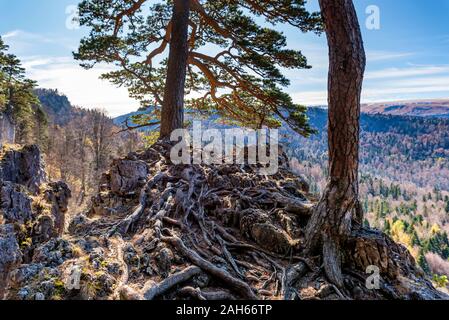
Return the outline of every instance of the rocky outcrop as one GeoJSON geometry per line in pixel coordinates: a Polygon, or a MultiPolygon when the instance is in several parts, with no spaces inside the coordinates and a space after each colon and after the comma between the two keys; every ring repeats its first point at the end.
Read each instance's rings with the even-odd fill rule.
{"type": "MultiPolygon", "coordinates": [[[[62,182],[47,183],[44,167],[39,148],[35,146],[26,146],[22,148],[4,148],[0,162],[0,298],[6,294],[9,298],[13,290],[11,286],[11,274],[17,273],[18,268],[26,269],[25,265],[34,260],[41,264],[42,256],[53,257],[48,251],[43,251],[48,241],[62,235],[65,225],[65,215],[67,211],[68,203],[71,194],[66,184],[62,182]]],[[[48,264],[48,260],[44,260],[44,264],[48,264]]],[[[59,253],[55,253],[57,259],[59,253]]]]}
{"type": "Polygon", "coordinates": [[[109,173],[109,185],[110,191],[117,195],[125,196],[130,194],[134,194],[144,185],[147,178],[148,171],[147,164],[143,161],[135,159],[122,159],[114,161],[114,162],[109,173]]]}
{"type": "Polygon", "coordinates": [[[9,114],[4,112],[0,112],[0,147],[4,144],[13,144],[15,140],[16,131],[16,127],[9,114]]]}
{"type": "Polygon", "coordinates": [[[100,182],[100,193],[92,199],[91,209],[88,215],[100,215],[115,214],[129,210],[132,205],[134,200],[139,193],[141,188],[144,186],[148,177],[148,167],[147,163],[136,158],[136,154],[131,154],[124,159],[119,159],[112,162],[110,171],[102,175],[100,182]]]}
{"type": "Polygon", "coordinates": [[[46,189],[43,192],[43,197],[46,202],[51,205],[51,216],[54,223],[54,227],[56,232],[58,236],[62,236],[65,228],[65,216],[67,212],[70,198],[71,198],[71,191],[68,187],[66,183],[60,181],[58,182],[53,182],[48,184],[46,189]]]}
{"type": "Polygon", "coordinates": [[[36,145],[30,145],[17,150],[15,149],[5,150],[0,166],[0,180],[7,181],[24,186],[31,192],[36,195],[39,191],[39,188],[47,179],[39,147],[36,145]]]}
{"type": "Polygon", "coordinates": [[[18,222],[23,224],[31,220],[33,215],[31,207],[32,200],[31,200],[30,196],[25,193],[23,189],[23,186],[6,181],[2,181],[0,187],[0,208],[4,218],[7,223],[14,223],[18,222]]]}
{"type": "Polygon", "coordinates": [[[19,245],[17,241],[15,232],[13,224],[7,224],[5,225],[0,225],[0,299],[4,296],[8,278],[10,271],[14,269],[19,266],[22,260],[22,256],[19,245]]]}
{"type": "MultiPolygon", "coordinates": [[[[406,249],[379,231],[363,229],[349,241],[344,263],[344,286],[337,287],[327,279],[322,269],[322,257],[304,255],[304,230],[309,220],[314,203],[303,178],[292,173],[285,158],[281,156],[279,172],[268,178],[259,174],[257,166],[243,165],[173,165],[169,158],[170,144],[159,143],[144,152],[131,154],[124,159],[114,161],[109,172],[104,173],[97,196],[93,196],[91,208],[85,212],[74,215],[62,239],[50,230],[60,230],[61,223],[54,219],[55,213],[64,211],[69,191],[61,184],[48,185],[43,197],[47,210],[36,219],[33,214],[35,245],[26,264],[18,266],[15,260],[3,264],[10,272],[10,281],[7,294],[10,299],[196,299],[200,300],[235,299],[441,299],[448,298],[434,288],[406,249]],[[374,266],[379,270],[379,285],[373,289],[367,285],[370,275],[367,270],[374,266]]],[[[13,238],[9,238],[9,250],[16,250],[13,238]]]]}

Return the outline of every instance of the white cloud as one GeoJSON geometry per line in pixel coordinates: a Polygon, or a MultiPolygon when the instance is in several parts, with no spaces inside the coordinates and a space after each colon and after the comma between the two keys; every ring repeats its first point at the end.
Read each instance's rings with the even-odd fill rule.
{"type": "MultiPolygon", "coordinates": [[[[73,104],[85,107],[106,109],[112,117],[136,110],[139,105],[135,100],[129,98],[126,88],[118,88],[105,81],[98,79],[102,73],[113,70],[109,67],[102,64],[91,70],[86,70],[78,66],[76,62],[70,57],[46,57],[35,56],[23,58],[23,62],[30,77],[38,82],[41,87],[56,88],[67,95],[73,104]]],[[[449,67],[443,66],[431,66],[427,67],[418,67],[399,69],[389,69],[368,73],[362,96],[362,102],[374,102],[390,100],[407,99],[412,98],[418,94],[437,94],[442,95],[448,91],[449,85],[449,75],[445,76],[444,72],[449,71],[449,67]],[[428,77],[427,75],[437,75],[441,76],[428,77]]],[[[312,82],[323,87],[323,90],[307,90],[292,92],[292,97],[295,102],[307,105],[323,105],[327,104],[326,78],[312,75],[306,75],[302,78],[297,76],[293,83],[300,86],[312,82]]]]}
{"type": "Polygon", "coordinates": [[[8,32],[5,34],[1,35],[3,39],[8,39],[16,37],[20,34],[20,31],[19,30],[16,30],[8,32]]]}
{"type": "Polygon", "coordinates": [[[49,37],[46,37],[40,34],[32,33],[21,30],[14,30],[7,33],[2,36],[5,39],[11,39],[30,40],[37,41],[47,43],[51,43],[56,41],[57,40],[49,37]]]}
{"type": "Polygon", "coordinates": [[[419,76],[431,75],[436,74],[449,73],[449,66],[445,65],[441,66],[415,66],[408,68],[391,68],[380,70],[367,72],[364,78],[370,80],[375,79],[400,78],[406,77],[419,76]]]}
{"type": "MultiPolygon", "coordinates": [[[[449,76],[442,76],[438,77],[422,77],[398,79],[387,81],[368,81],[364,83],[364,87],[362,93],[362,103],[400,100],[409,99],[417,99],[417,97],[438,98],[445,98],[449,97],[449,76]]],[[[306,105],[327,105],[327,90],[321,90],[311,91],[305,90],[305,91],[292,93],[292,97],[295,102],[306,105]]]]}
{"type": "Polygon", "coordinates": [[[367,54],[367,59],[368,63],[370,62],[383,61],[390,60],[399,59],[412,56],[415,54],[413,53],[404,53],[398,52],[378,51],[367,51],[366,56],[367,54]]]}
{"type": "Polygon", "coordinates": [[[21,30],[14,30],[1,35],[1,36],[10,47],[12,52],[13,52],[17,55],[28,54],[37,48],[44,48],[50,46],[65,50],[70,52],[76,49],[77,43],[73,39],[49,34],[41,34],[29,32],[21,30]]]}
{"type": "Polygon", "coordinates": [[[445,76],[433,77],[428,77],[408,78],[384,82],[382,86],[389,87],[401,87],[406,88],[415,87],[419,88],[420,87],[432,87],[432,86],[436,88],[441,87],[445,87],[449,95],[449,74],[445,76]]]}
{"type": "Polygon", "coordinates": [[[367,100],[378,99],[385,100],[384,96],[388,96],[406,94],[426,93],[447,92],[447,88],[449,87],[442,85],[438,86],[426,86],[408,87],[386,88],[370,88],[363,90],[363,97],[365,101],[367,100]]]}
{"type": "Polygon", "coordinates": [[[32,56],[28,56],[30,57],[26,57],[22,58],[22,66],[27,70],[32,68],[43,67],[56,64],[68,64],[72,63],[73,59],[70,57],[50,57],[32,56]]]}
{"type": "Polygon", "coordinates": [[[319,90],[315,91],[311,91],[295,92],[291,94],[292,98],[295,103],[301,104],[309,106],[323,105],[327,105],[327,91],[323,90],[319,90]]]}
{"type": "Polygon", "coordinates": [[[73,39],[69,39],[61,37],[43,35],[21,30],[14,30],[4,34],[2,37],[11,48],[11,52],[15,53],[21,59],[23,66],[26,70],[28,77],[38,82],[38,87],[57,89],[67,95],[72,104],[82,107],[91,108],[99,108],[104,109],[112,116],[124,114],[135,110],[139,107],[139,103],[128,96],[128,92],[126,88],[118,88],[106,81],[98,79],[101,74],[112,70],[110,66],[100,65],[91,70],[86,70],[79,66],[77,62],[69,54],[73,49],[73,39]],[[35,53],[38,48],[51,46],[65,53],[63,56],[29,55],[35,53]]]}
{"type": "Polygon", "coordinates": [[[40,87],[45,88],[56,88],[63,93],[67,95],[72,104],[82,107],[105,109],[112,117],[134,111],[140,106],[136,100],[130,99],[126,88],[118,88],[106,81],[98,79],[101,74],[113,70],[109,67],[102,65],[90,70],[86,70],[82,68],[70,57],[34,57],[27,57],[23,59],[24,64],[27,68],[27,73],[30,78],[37,81],[40,87]]]}

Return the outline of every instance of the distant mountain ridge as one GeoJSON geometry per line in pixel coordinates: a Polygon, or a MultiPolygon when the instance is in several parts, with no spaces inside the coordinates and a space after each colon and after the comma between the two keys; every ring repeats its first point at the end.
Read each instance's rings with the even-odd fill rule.
{"type": "Polygon", "coordinates": [[[362,105],[362,112],[369,114],[379,114],[390,115],[409,116],[443,118],[449,118],[449,99],[445,99],[441,100],[433,100],[411,101],[403,101],[366,104],[362,105]]]}
{"type": "MultiPolygon", "coordinates": [[[[361,108],[362,113],[370,115],[384,115],[401,116],[418,117],[441,118],[449,118],[449,97],[448,99],[434,100],[397,101],[363,104],[361,108]]],[[[113,118],[114,124],[120,126],[129,118],[133,116],[146,113],[143,111],[136,111],[113,118]]],[[[326,106],[321,106],[317,107],[309,107],[312,109],[321,108],[325,110],[326,106]]],[[[145,132],[145,129],[141,130],[145,132]]]]}
{"type": "MultiPolygon", "coordinates": [[[[449,152],[449,117],[437,116],[433,113],[426,113],[420,116],[404,114],[396,115],[392,114],[395,108],[390,108],[384,113],[363,113],[361,117],[361,164],[364,172],[369,172],[375,175],[386,176],[385,171],[391,179],[399,181],[410,181],[420,186],[426,186],[433,185],[445,190],[449,190],[449,177],[444,170],[448,166],[449,152]],[[426,171],[432,172],[440,172],[440,175],[429,175],[426,171]]],[[[316,164],[326,163],[327,145],[327,109],[323,107],[309,107],[307,113],[311,127],[318,129],[318,134],[306,139],[294,133],[290,128],[283,126],[280,130],[280,136],[282,143],[286,146],[290,156],[316,164]]],[[[203,128],[209,127],[224,128],[221,124],[208,119],[203,121],[203,128]]],[[[132,113],[115,119],[117,125],[121,124],[127,117],[136,113],[132,113]]]]}

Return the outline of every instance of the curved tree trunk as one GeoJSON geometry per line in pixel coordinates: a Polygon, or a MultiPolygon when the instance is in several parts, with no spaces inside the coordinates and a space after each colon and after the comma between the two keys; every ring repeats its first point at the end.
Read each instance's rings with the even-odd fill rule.
{"type": "Polygon", "coordinates": [[[164,97],[162,109],[160,134],[162,138],[169,137],[172,131],[183,127],[184,99],[186,73],[188,53],[188,32],[190,8],[190,0],[175,0],[173,9],[172,24],[173,22],[170,44],[170,49],[168,63],[167,76],[164,93],[164,97]]]}
{"type": "Polygon", "coordinates": [[[329,106],[328,119],[329,169],[329,179],[328,184],[320,201],[316,207],[306,230],[306,248],[310,252],[322,249],[326,276],[336,285],[340,287],[344,284],[341,273],[342,255],[346,241],[352,232],[362,224],[362,213],[358,198],[359,129],[360,107],[360,98],[366,61],[361,32],[352,0],[319,0],[320,5],[325,25],[329,48],[329,56],[330,64],[329,68],[328,99],[329,106]]]}

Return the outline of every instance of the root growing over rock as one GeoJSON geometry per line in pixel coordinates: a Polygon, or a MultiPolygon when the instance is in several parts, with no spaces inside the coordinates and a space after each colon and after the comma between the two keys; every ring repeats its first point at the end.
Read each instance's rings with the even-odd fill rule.
{"type": "MultiPolygon", "coordinates": [[[[316,233],[324,251],[308,251],[306,232],[313,212],[320,210],[302,178],[292,173],[285,156],[281,156],[278,173],[270,177],[259,175],[257,165],[174,165],[169,161],[170,144],[160,142],[144,152],[131,154],[125,159],[115,161],[110,171],[103,176],[99,193],[93,200],[90,211],[72,218],[67,237],[72,245],[82,247],[82,253],[76,262],[84,265],[84,270],[93,270],[82,276],[82,286],[88,286],[83,276],[99,286],[80,289],[94,299],[119,299],[132,300],[155,299],[187,299],[204,300],[227,299],[380,299],[444,298],[425,278],[406,249],[379,232],[351,227],[344,243],[321,237],[324,233],[316,233]],[[368,275],[365,269],[370,265],[378,265],[382,279],[380,290],[369,290],[365,284],[368,275]],[[338,261],[339,270],[332,270],[332,261],[338,261]],[[333,259],[323,259],[323,252],[328,256],[333,259]]],[[[329,228],[345,224],[320,220],[320,215],[313,215],[318,227],[329,228]]],[[[72,297],[79,293],[65,290],[63,299],[72,297]]],[[[347,211],[355,215],[354,207],[348,203],[347,211]]]]}

